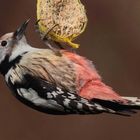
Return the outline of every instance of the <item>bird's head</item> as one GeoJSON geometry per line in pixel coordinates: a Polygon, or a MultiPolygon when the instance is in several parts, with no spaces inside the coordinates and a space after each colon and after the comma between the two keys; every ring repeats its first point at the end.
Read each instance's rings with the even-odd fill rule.
{"type": "Polygon", "coordinates": [[[8,58],[10,62],[10,58],[11,60],[14,59],[18,54],[19,56],[21,52],[22,53],[24,46],[26,46],[27,42],[26,43],[26,39],[24,35],[26,28],[28,24],[29,20],[28,20],[24,22],[15,32],[9,33],[6,34],[1,37],[0,38],[0,64],[6,59],[8,58]]]}

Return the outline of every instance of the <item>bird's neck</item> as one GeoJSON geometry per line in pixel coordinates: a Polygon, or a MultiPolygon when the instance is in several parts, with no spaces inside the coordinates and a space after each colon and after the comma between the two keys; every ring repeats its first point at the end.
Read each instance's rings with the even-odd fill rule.
{"type": "Polygon", "coordinates": [[[7,55],[3,61],[1,62],[0,67],[0,73],[5,76],[11,68],[16,66],[16,64],[18,64],[22,58],[22,56],[30,51],[36,49],[34,48],[33,48],[29,45],[27,43],[21,42],[17,42],[19,43],[15,45],[10,55],[7,55]]]}

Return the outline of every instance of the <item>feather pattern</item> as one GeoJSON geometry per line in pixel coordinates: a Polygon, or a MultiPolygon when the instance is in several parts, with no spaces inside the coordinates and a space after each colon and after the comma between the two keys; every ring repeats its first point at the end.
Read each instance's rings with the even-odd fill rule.
{"type": "Polygon", "coordinates": [[[13,89],[13,92],[18,99],[22,101],[26,104],[33,108],[37,109],[37,110],[53,114],[76,114],[74,113],[82,114],[97,113],[106,112],[109,110],[102,107],[102,106],[98,104],[83,98],[72,92],[68,91],[64,88],[63,89],[53,84],[48,81],[26,74],[22,80],[20,81],[14,81],[14,85],[12,81],[12,76],[9,77],[8,82],[11,89],[13,89]]]}
{"type": "Polygon", "coordinates": [[[24,53],[21,58],[19,63],[15,64],[15,66],[9,70],[9,71],[6,75],[6,80],[10,87],[14,92],[16,97],[24,103],[37,110],[53,114],[72,114],[76,113],[81,114],[90,114],[106,112],[115,114],[126,115],[131,112],[132,112],[130,107],[126,114],[122,111],[125,110],[126,112],[126,107],[131,102],[124,98],[123,98],[113,91],[112,89],[101,82],[101,79],[97,72],[92,74],[91,70],[97,71],[92,64],[84,58],[79,56],[75,54],[75,58],[70,58],[69,52],[63,51],[63,56],[57,56],[53,51],[45,49],[44,51],[40,50],[35,50],[31,52],[24,53]],[[84,65],[79,63],[79,59],[85,63],[84,65]],[[78,74],[76,73],[78,68],[80,70],[78,74]],[[104,92],[101,91],[104,87],[104,92]],[[79,87],[75,86],[79,84],[79,87]],[[117,106],[115,108],[111,106],[117,106]],[[88,68],[88,71],[85,69],[88,68]]]}
{"type": "Polygon", "coordinates": [[[85,58],[74,53],[62,50],[60,50],[58,56],[54,50],[46,49],[39,49],[31,47],[27,42],[24,33],[29,21],[28,19],[24,24],[17,29],[15,33],[10,33],[6,34],[0,38],[0,72],[5,78],[7,84],[13,92],[13,93],[20,101],[29,106],[35,109],[40,111],[45,112],[52,114],[90,114],[106,112],[115,114],[126,115],[133,113],[135,113],[135,109],[140,109],[140,99],[137,97],[122,97],[118,94],[110,87],[103,83],[101,78],[91,61],[90,61],[85,58]]]}

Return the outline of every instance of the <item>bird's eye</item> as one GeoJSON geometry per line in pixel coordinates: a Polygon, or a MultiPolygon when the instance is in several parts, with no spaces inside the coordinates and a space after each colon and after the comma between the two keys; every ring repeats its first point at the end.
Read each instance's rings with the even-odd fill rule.
{"type": "Polygon", "coordinates": [[[2,41],[1,43],[1,47],[2,45],[3,47],[7,45],[7,41],[2,41]]]}

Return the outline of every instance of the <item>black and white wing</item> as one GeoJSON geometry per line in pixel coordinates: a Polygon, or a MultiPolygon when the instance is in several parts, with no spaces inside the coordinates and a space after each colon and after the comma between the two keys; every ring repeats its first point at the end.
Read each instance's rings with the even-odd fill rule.
{"type": "Polygon", "coordinates": [[[97,113],[106,112],[107,110],[98,104],[92,102],[88,100],[81,97],[74,93],[72,93],[61,87],[61,88],[56,85],[54,84],[56,83],[51,83],[43,79],[31,76],[26,74],[25,76],[24,74],[24,79],[19,82],[15,82],[13,83],[12,79],[9,75],[8,82],[8,84],[13,91],[15,96],[21,101],[25,104],[37,110],[51,114],[77,114],[75,113],[82,114],[97,113]]]}

